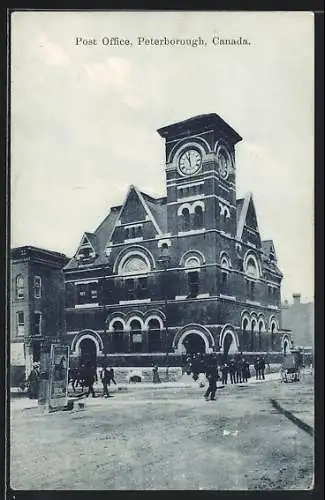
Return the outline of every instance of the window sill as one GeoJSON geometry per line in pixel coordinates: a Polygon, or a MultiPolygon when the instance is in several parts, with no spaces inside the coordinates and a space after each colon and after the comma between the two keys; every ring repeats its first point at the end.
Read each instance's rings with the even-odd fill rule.
{"type": "Polygon", "coordinates": [[[89,303],[85,304],[76,304],[75,307],[77,309],[82,308],[86,308],[99,307],[99,303],[89,303]]]}
{"type": "Polygon", "coordinates": [[[185,231],[179,231],[178,234],[179,236],[192,235],[198,234],[206,232],[206,230],[205,228],[201,228],[199,229],[192,229],[185,231]]]}
{"type": "Polygon", "coordinates": [[[146,298],[148,299],[139,299],[127,300],[123,300],[119,301],[119,304],[122,305],[128,304],[145,303],[149,303],[151,302],[151,298],[146,298]]]}

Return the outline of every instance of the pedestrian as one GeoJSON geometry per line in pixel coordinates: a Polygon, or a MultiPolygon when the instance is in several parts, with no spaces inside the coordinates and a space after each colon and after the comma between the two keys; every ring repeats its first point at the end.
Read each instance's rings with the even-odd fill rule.
{"type": "Polygon", "coordinates": [[[198,380],[199,370],[199,361],[196,355],[197,354],[194,354],[192,359],[191,368],[193,375],[192,377],[194,381],[196,381],[198,380]]]}
{"type": "Polygon", "coordinates": [[[249,363],[244,359],[243,358],[243,363],[242,367],[243,371],[243,380],[244,382],[248,382],[248,378],[250,378],[250,376],[249,363]]]}
{"type": "Polygon", "coordinates": [[[266,365],[264,357],[261,357],[259,365],[260,376],[264,381],[265,379],[265,367],[266,365]]]}
{"type": "Polygon", "coordinates": [[[161,381],[159,376],[158,365],[155,365],[153,369],[153,383],[160,383],[161,381]]]}
{"type": "Polygon", "coordinates": [[[243,364],[242,359],[241,359],[237,360],[236,378],[237,382],[242,383],[243,379],[243,364]]]}
{"type": "Polygon", "coordinates": [[[104,366],[101,371],[100,376],[103,387],[103,392],[102,396],[105,397],[109,397],[108,388],[109,379],[110,375],[109,368],[106,366],[104,366]]]}
{"type": "Polygon", "coordinates": [[[85,370],[85,382],[87,387],[88,385],[88,391],[85,397],[89,397],[91,393],[93,398],[95,398],[96,397],[95,392],[93,385],[97,379],[96,369],[92,366],[88,366],[85,370]]]}
{"type": "Polygon", "coordinates": [[[216,365],[211,363],[208,368],[206,374],[209,384],[207,389],[204,395],[204,398],[208,401],[210,395],[210,400],[215,400],[215,398],[217,387],[217,381],[219,377],[217,367],[216,365]]]}
{"type": "Polygon", "coordinates": [[[256,380],[260,379],[260,360],[258,356],[255,360],[254,365],[256,380]]]}
{"type": "Polygon", "coordinates": [[[39,384],[39,373],[38,364],[34,363],[31,371],[28,378],[29,390],[29,398],[32,399],[36,399],[38,398],[39,384]]]}
{"type": "Polygon", "coordinates": [[[228,372],[229,368],[227,364],[225,363],[224,363],[221,368],[222,378],[222,384],[227,385],[228,376],[228,372]]]}
{"type": "Polygon", "coordinates": [[[235,364],[233,360],[231,360],[229,366],[229,371],[231,384],[232,384],[236,383],[236,368],[235,364]]]}

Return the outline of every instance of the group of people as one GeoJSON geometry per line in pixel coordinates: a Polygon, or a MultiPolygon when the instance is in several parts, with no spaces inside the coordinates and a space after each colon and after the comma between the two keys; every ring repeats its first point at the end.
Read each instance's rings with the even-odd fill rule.
{"type": "MultiPolygon", "coordinates": [[[[221,380],[222,384],[227,385],[229,378],[231,384],[243,383],[248,381],[251,376],[250,368],[250,364],[245,358],[236,356],[229,360],[225,360],[221,366],[218,366],[216,355],[207,355],[193,354],[187,358],[187,374],[191,373],[194,380],[198,380],[200,373],[204,373],[209,383],[208,387],[204,395],[205,399],[215,400],[217,385],[217,381],[221,380]]],[[[264,357],[262,356],[256,358],[254,362],[255,376],[257,380],[264,380],[266,363],[264,357]]]]}
{"type": "MultiPolygon", "coordinates": [[[[90,364],[82,363],[78,369],[69,369],[69,383],[71,382],[74,393],[77,386],[81,386],[82,390],[87,386],[88,390],[85,395],[88,397],[91,395],[94,399],[96,396],[94,385],[98,380],[97,372],[96,367],[90,364]]],[[[109,393],[109,388],[112,383],[116,385],[115,377],[113,368],[110,368],[105,364],[100,371],[100,378],[103,388],[102,396],[107,398],[112,397],[109,393]]],[[[82,395],[84,394],[82,391],[82,395]]]]}

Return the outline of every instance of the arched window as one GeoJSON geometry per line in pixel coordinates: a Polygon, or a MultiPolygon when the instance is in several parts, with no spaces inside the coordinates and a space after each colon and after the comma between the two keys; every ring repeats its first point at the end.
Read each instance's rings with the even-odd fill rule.
{"type": "Polygon", "coordinates": [[[151,271],[150,263],[146,257],[140,253],[133,253],[122,260],[118,272],[123,276],[125,276],[125,299],[130,300],[143,299],[149,297],[148,277],[144,275],[151,271]],[[140,275],[142,276],[135,276],[140,275]]]}
{"type": "Polygon", "coordinates": [[[16,277],[16,298],[19,299],[23,299],[24,297],[24,278],[22,274],[21,274],[16,277]]]}
{"type": "Polygon", "coordinates": [[[184,231],[188,231],[190,228],[190,213],[188,208],[184,208],[181,213],[182,221],[182,230],[184,231]]]}
{"type": "Polygon", "coordinates": [[[221,259],[221,274],[220,291],[223,292],[226,290],[228,280],[228,276],[230,265],[229,259],[227,255],[225,254],[224,253],[221,259]]]}
{"type": "Polygon", "coordinates": [[[264,330],[264,325],[263,321],[259,321],[258,328],[258,334],[259,346],[259,350],[263,349],[262,348],[262,333],[264,330]]]}
{"type": "Polygon", "coordinates": [[[122,322],[118,320],[115,320],[112,326],[113,330],[113,331],[111,335],[111,351],[116,353],[117,352],[124,352],[124,328],[122,322]]]}
{"type": "Polygon", "coordinates": [[[148,327],[148,344],[149,352],[162,352],[161,332],[159,320],[153,318],[149,320],[148,327]]]}
{"type": "Polygon", "coordinates": [[[246,270],[247,275],[253,278],[258,278],[258,267],[256,259],[252,256],[249,256],[247,259],[245,264],[246,270]]]}
{"type": "Polygon", "coordinates": [[[131,342],[131,351],[134,352],[142,352],[142,330],[140,321],[139,321],[135,319],[130,322],[131,336],[130,340],[131,342]]]}
{"type": "Polygon", "coordinates": [[[256,347],[255,344],[255,339],[256,325],[256,321],[257,320],[253,319],[251,325],[251,349],[252,353],[254,351],[256,347]]]}
{"type": "Polygon", "coordinates": [[[271,327],[271,346],[273,349],[275,339],[276,325],[277,324],[273,321],[272,320],[271,327]]]}
{"type": "Polygon", "coordinates": [[[203,211],[201,206],[197,206],[195,207],[194,216],[194,226],[196,229],[204,227],[203,226],[203,211]]]}
{"type": "Polygon", "coordinates": [[[138,255],[132,255],[128,258],[125,261],[122,266],[121,270],[121,274],[133,274],[146,273],[150,271],[150,266],[146,259],[141,255],[140,254],[138,255]]]}
{"type": "Polygon", "coordinates": [[[243,343],[243,346],[245,350],[249,348],[248,341],[249,341],[249,337],[248,330],[249,322],[248,318],[244,318],[242,322],[243,343]]]}

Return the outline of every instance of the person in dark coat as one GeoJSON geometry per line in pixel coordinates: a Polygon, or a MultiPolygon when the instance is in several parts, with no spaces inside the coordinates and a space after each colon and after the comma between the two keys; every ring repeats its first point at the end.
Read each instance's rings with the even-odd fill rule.
{"type": "Polygon", "coordinates": [[[159,376],[158,365],[155,365],[153,368],[153,383],[160,383],[161,381],[159,376]]]}
{"type": "Polygon", "coordinates": [[[89,397],[91,393],[93,398],[95,398],[96,397],[95,392],[93,385],[97,379],[96,369],[90,366],[85,368],[85,382],[87,387],[88,385],[88,391],[85,397],[89,397]]]}
{"type": "Polygon", "coordinates": [[[244,358],[243,361],[243,380],[244,382],[248,382],[248,378],[250,378],[250,375],[249,364],[244,358]]]}
{"type": "Polygon", "coordinates": [[[228,375],[229,368],[227,364],[225,363],[224,363],[221,368],[222,378],[222,384],[223,384],[227,385],[228,375]]]}
{"type": "Polygon", "coordinates": [[[213,364],[210,364],[206,372],[206,376],[208,380],[209,384],[204,396],[206,400],[209,400],[209,396],[210,396],[210,400],[215,400],[215,398],[217,387],[217,381],[219,378],[218,370],[216,365],[212,363],[213,364]]]}
{"type": "Polygon", "coordinates": [[[237,360],[236,375],[236,379],[237,383],[242,383],[243,379],[243,363],[242,359],[238,359],[240,360],[237,360]]]}
{"type": "Polygon", "coordinates": [[[35,363],[30,373],[28,378],[29,388],[29,398],[32,399],[36,399],[38,398],[39,384],[39,374],[38,365],[35,363]]]}
{"type": "Polygon", "coordinates": [[[258,356],[255,360],[254,365],[256,380],[260,379],[260,360],[258,356]]]}
{"type": "Polygon", "coordinates": [[[235,364],[233,360],[231,360],[229,364],[229,371],[231,384],[237,383],[236,382],[236,368],[235,364]]]}
{"type": "Polygon", "coordinates": [[[199,370],[199,361],[196,355],[197,354],[194,354],[192,360],[191,366],[191,370],[193,374],[192,378],[193,378],[194,381],[196,381],[198,380],[199,370]]]}
{"type": "Polygon", "coordinates": [[[259,370],[260,378],[264,380],[265,380],[265,367],[266,365],[264,357],[261,357],[259,365],[259,370]]]}

